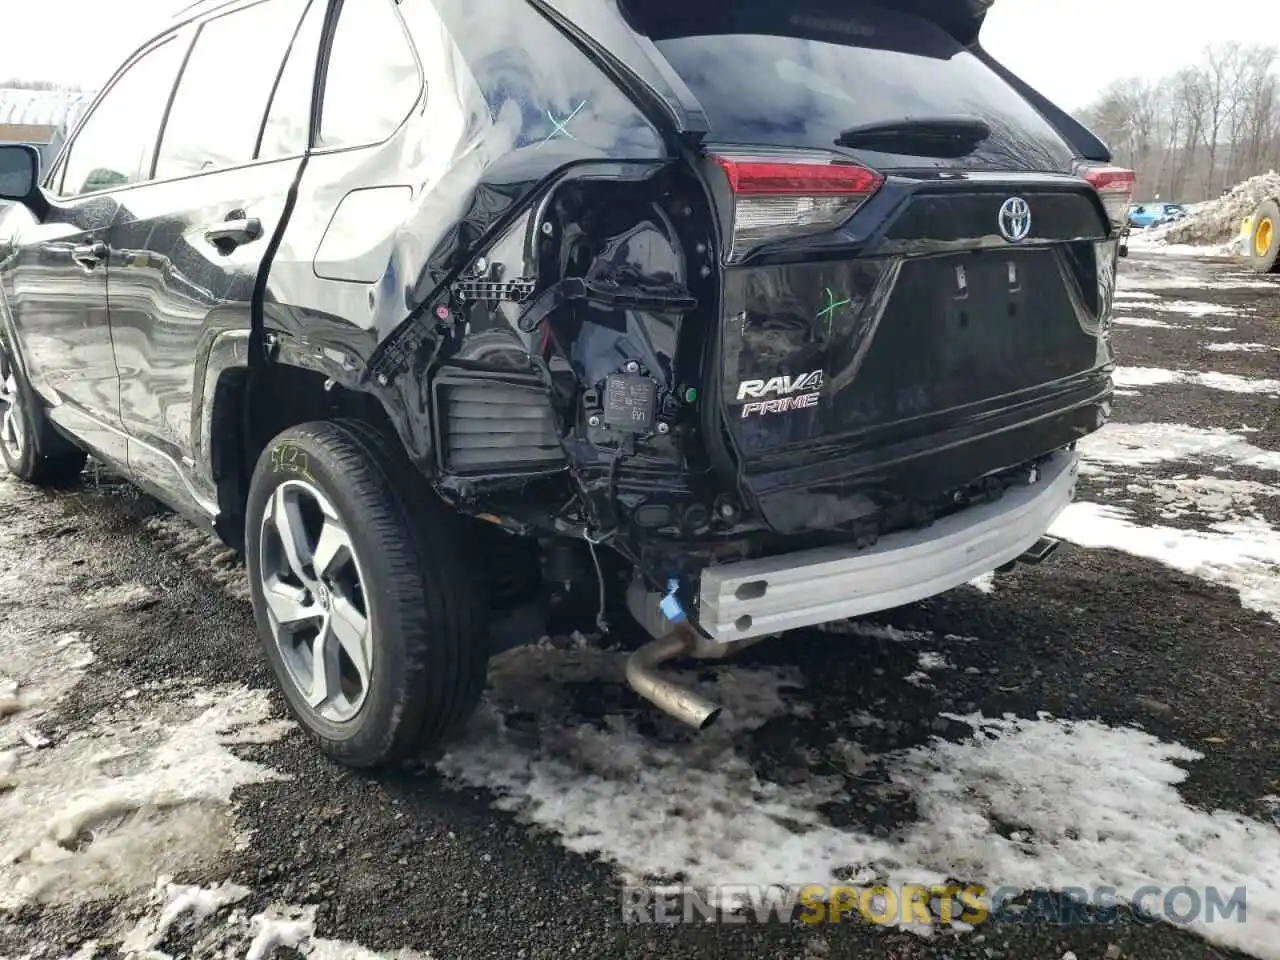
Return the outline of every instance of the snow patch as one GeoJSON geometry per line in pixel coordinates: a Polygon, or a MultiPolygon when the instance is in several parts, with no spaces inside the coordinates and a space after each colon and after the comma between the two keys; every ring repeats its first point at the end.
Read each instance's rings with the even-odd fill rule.
{"type": "Polygon", "coordinates": [[[1129,245],[1132,250],[1147,254],[1181,258],[1218,259],[1227,259],[1234,257],[1236,246],[1235,242],[1202,243],[1178,243],[1170,240],[1171,225],[1143,229],[1131,235],[1129,245]]]}
{"type": "Polygon", "coordinates": [[[281,947],[296,949],[314,935],[315,923],[315,907],[301,908],[280,908],[276,907],[251,918],[250,928],[253,934],[253,939],[245,956],[245,960],[264,960],[281,947]]]}
{"type": "Polygon", "coordinates": [[[1259,343],[1243,343],[1225,342],[1205,345],[1207,350],[1215,352],[1240,352],[1251,353],[1280,352],[1280,347],[1277,347],[1259,343]]]}
{"type": "Polygon", "coordinates": [[[1161,300],[1160,302],[1147,305],[1146,308],[1162,313],[1173,313],[1199,317],[1214,315],[1237,314],[1241,308],[1222,304],[1187,300],[1181,301],[1171,301],[1161,300]]]}
{"type": "Polygon", "coordinates": [[[1155,319],[1134,317],[1121,317],[1113,319],[1113,324],[1119,326],[1123,326],[1149,328],[1170,329],[1178,328],[1178,325],[1155,319]]]}
{"type": "Polygon", "coordinates": [[[164,876],[159,879],[152,894],[153,912],[138,923],[125,937],[120,949],[127,957],[157,951],[174,926],[197,927],[224,908],[244,900],[252,892],[247,888],[229,882],[206,888],[194,885],[173,884],[171,876],[164,876]]]}
{"type": "Polygon", "coordinates": [[[992,572],[980,576],[970,581],[969,585],[973,587],[982,593],[987,594],[994,592],[995,586],[995,574],[992,572]]]}
{"type": "Polygon", "coordinates": [[[1166,889],[1181,885],[1215,886],[1225,892],[1247,885],[1248,913],[1245,922],[1193,922],[1187,927],[1211,942],[1249,952],[1265,960],[1280,958],[1275,930],[1280,923],[1280,829],[1230,811],[1202,811],[1184,803],[1176,788],[1188,775],[1178,764],[1198,761],[1203,754],[1132,728],[1115,728],[1093,721],[1063,721],[1041,713],[1037,719],[948,717],[970,725],[974,736],[959,743],[940,740],[912,751],[889,769],[895,780],[913,790],[922,820],[904,840],[901,857],[964,878],[974,876],[1019,888],[1115,887],[1126,898],[1147,883],[1166,889]],[[994,831],[1000,823],[1018,827],[1007,838],[994,831]]]}
{"type": "MultiPolygon", "coordinates": [[[[168,877],[160,877],[152,894],[148,913],[119,944],[124,960],[176,960],[162,949],[171,930],[186,932],[206,928],[193,947],[179,955],[200,958],[244,958],[248,960],[269,960],[284,948],[316,960],[431,960],[431,954],[408,950],[380,954],[351,942],[328,939],[316,936],[316,907],[275,904],[252,916],[237,905],[251,895],[250,889],[228,882],[206,888],[173,884],[168,877]],[[219,923],[210,922],[216,915],[226,912],[219,923]]],[[[92,942],[81,947],[91,958],[99,944],[92,942]]]]}
{"type": "Polygon", "coordinates": [[[1280,453],[1260,448],[1249,443],[1239,434],[1247,431],[1234,432],[1221,429],[1204,429],[1181,424],[1157,423],[1123,423],[1114,421],[1079,441],[1078,448],[1086,462],[1132,467],[1186,459],[1195,460],[1228,460],[1241,465],[1270,470],[1280,470],[1280,453]]]}
{"type": "Polygon", "coordinates": [[[1280,621],[1280,531],[1258,518],[1239,518],[1212,523],[1207,531],[1141,525],[1132,519],[1132,513],[1120,507],[1088,502],[1072,503],[1054,523],[1049,533],[1088,548],[1111,548],[1161,563],[1174,569],[1235,590],[1245,608],[1260,611],[1280,621]]]}
{"type": "Polygon", "coordinates": [[[917,664],[921,670],[928,672],[951,670],[955,669],[953,664],[942,654],[935,651],[923,651],[917,655],[917,664]]]}
{"type": "Polygon", "coordinates": [[[1183,803],[1176,790],[1198,753],[1133,729],[1049,719],[949,717],[973,730],[962,742],[939,741],[876,758],[857,743],[857,730],[849,730],[828,757],[813,757],[805,775],[777,783],[756,773],[743,740],[771,719],[808,713],[792,692],[798,679],[767,671],[732,668],[757,695],[733,704],[730,729],[712,728],[696,738],[644,735],[630,713],[610,713],[593,726],[574,719],[572,688],[593,667],[598,679],[617,683],[621,660],[585,661],[574,651],[559,651],[559,662],[516,656],[507,660],[503,690],[491,698],[464,742],[438,765],[454,784],[492,790],[497,806],[558,834],[567,849],[612,861],[627,880],[707,886],[715,884],[771,884],[794,889],[812,883],[942,883],[947,879],[1026,889],[1113,886],[1130,897],[1143,885],[1248,886],[1248,922],[1204,925],[1195,931],[1215,942],[1280,960],[1274,929],[1280,924],[1280,832],[1272,825],[1227,812],[1205,812],[1183,803]],[[873,762],[883,766],[895,789],[909,795],[920,819],[887,836],[830,823],[823,805],[848,797],[846,777],[828,773],[873,762]]]}
{"type": "Polygon", "coordinates": [[[1231,243],[1239,234],[1243,220],[1254,213],[1261,202],[1280,195],[1280,174],[1273,170],[1245,180],[1223,196],[1206,203],[1201,208],[1173,226],[1167,233],[1167,240],[1172,245],[1213,245],[1231,243]]]}
{"type": "Polygon", "coordinates": [[[1235,393],[1280,396],[1280,379],[1252,378],[1217,372],[1179,371],[1157,368],[1135,367],[1116,367],[1112,378],[1117,387],[1136,387],[1171,384],[1188,384],[1235,393]]]}
{"type": "Polygon", "coordinates": [[[291,948],[313,960],[431,960],[430,954],[404,949],[390,953],[376,953],[357,944],[317,937],[315,933],[315,907],[275,906],[250,918],[249,925],[253,938],[245,955],[245,960],[267,960],[281,947],[291,948]]]}
{"type": "Polygon", "coordinates": [[[1130,241],[1130,247],[1149,253],[1159,254],[1173,257],[1215,259],[1227,259],[1233,257],[1235,252],[1235,243],[1229,243],[1206,245],[1176,244],[1167,242],[1164,236],[1133,236],[1130,241]]]}
{"type": "MultiPolygon", "coordinates": [[[[660,878],[684,871],[690,878],[730,880],[736,873],[799,886],[824,873],[839,834],[827,829],[818,808],[841,795],[841,777],[817,777],[800,789],[762,781],[741,749],[743,736],[776,718],[808,712],[787,699],[801,685],[798,673],[736,667],[715,671],[713,680],[681,678],[725,706],[721,721],[694,739],[673,740],[639,734],[634,716],[611,714],[600,727],[575,722],[566,685],[585,680],[621,684],[625,654],[511,650],[497,673],[495,687],[472,726],[469,741],[443,757],[438,768],[459,783],[486,787],[496,792],[499,809],[519,811],[528,819],[559,834],[566,848],[582,854],[599,853],[617,861],[627,878],[660,878]],[[506,723],[507,714],[531,710],[539,725],[535,735],[506,723]]],[[[671,732],[665,718],[646,709],[645,716],[671,732]]],[[[886,853],[889,845],[873,842],[886,853]]]]}
{"type": "Polygon", "coordinates": [[[818,627],[826,632],[859,636],[864,638],[885,640],[897,643],[916,643],[933,641],[933,634],[926,631],[903,630],[892,626],[856,620],[831,622],[818,627]]]}
{"type": "Polygon", "coordinates": [[[118,608],[137,608],[153,602],[154,595],[150,588],[142,584],[130,583],[103,588],[89,593],[83,600],[83,606],[87,609],[118,608]]]}
{"type": "Polygon", "coordinates": [[[1207,280],[1192,276],[1160,277],[1133,275],[1125,275],[1115,295],[1117,299],[1159,299],[1159,295],[1148,292],[1155,290],[1228,290],[1273,288],[1274,284],[1250,275],[1214,273],[1222,279],[1207,280]]]}
{"type": "Polygon", "coordinates": [[[1280,487],[1256,482],[1213,476],[1151,479],[1146,483],[1130,483],[1127,488],[1130,493],[1151,495],[1163,508],[1161,516],[1170,519],[1194,513],[1221,520],[1252,513],[1258,498],[1280,497],[1280,487]]]}
{"type": "Polygon", "coordinates": [[[1148,291],[1161,290],[1206,289],[1210,283],[1198,277],[1188,275],[1180,276],[1157,276],[1128,274],[1124,276],[1117,291],[1117,298],[1122,294],[1132,295],[1136,291],[1143,291],[1140,299],[1159,299],[1159,296],[1148,291]]]}
{"type": "Polygon", "coordinates": [[[0,799],[0,907],[11,909],[29,901],[82,901],[139,890],[151,884],[156,876],[212,861],[239,839],[233,820],[231,793],[238,786],[285,778],[282,774],[236,756],[230,748],[237,744],[273,742],[293,725],[273,718],[267,693],[240,687],[225,687],[201,691],[185,701],[146,705],[137,697],[51,749],[27,752],[14,779],[14,788],[0,799]]]}

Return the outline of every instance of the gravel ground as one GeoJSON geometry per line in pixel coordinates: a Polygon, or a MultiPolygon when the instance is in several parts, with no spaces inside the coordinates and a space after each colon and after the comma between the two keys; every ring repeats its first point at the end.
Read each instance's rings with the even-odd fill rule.
{"type": "Polygon", "coordinates": [[[1280,587],[1280,425],[1276,396],[1263,382],[1280,374],[1280,283],[1247,276],[1226,262],[1139,253],[1123,264],[1116,352],[1139,385],[1124,390],[1107,443],[1088,448],[1079,501],[1054,529],[1070,541],[1052,560],[842,629],[798,633],[691,676],[728,706],[725,725],[694,737],[656,715],[620,684],[621,654],[572,640],[507,654],[492,670],[490,694],[469,738],[438,763],[371,778],[328,764],[284,716],[256,646],[249,607],[234,559],[128,486],[100,476],[57,496],[0,479],[0,957],[430,956],[436,958],[857,957],[1049,960],[1280,957],[1280,587]],[[823,883],[872,875],[894,882],[942,878],[1026,887],[1246,886],[1249,916],[1202,925],[1140,922],[1126,910],[1092,914],[1092,924],[1048,922],[1043,901],[1023,899],[1025,914],[931,935],[862,923],[624,925],[620,889],[627,878],[707,884],[823,883]],[[1234,374],[1234,380],[1183,382],[1150,371],[1234,374]]]}

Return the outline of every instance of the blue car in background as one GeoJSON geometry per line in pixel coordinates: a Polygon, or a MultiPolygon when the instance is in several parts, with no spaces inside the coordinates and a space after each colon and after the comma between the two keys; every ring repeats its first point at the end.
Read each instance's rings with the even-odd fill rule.
{"type": "Polygon", "coordinates": [[[1186,216],[1187,211],[1184,205],[1175,203],[1152,202],[1134,206],[1130,209],[1128,222],[1131,227],[1142,229],[1175,221],[1186,216]]]}

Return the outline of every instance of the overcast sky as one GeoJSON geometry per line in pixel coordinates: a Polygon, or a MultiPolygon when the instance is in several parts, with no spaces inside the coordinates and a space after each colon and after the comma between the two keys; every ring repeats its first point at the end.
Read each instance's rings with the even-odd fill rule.
{"type": "MultiPolygon", "coordinates": [[[[1062,0],[997,0],[984,31],[983,42],[997,57],[1056,102],[1071,110],[1087,104],[1109,81],[1137,74],[1155,79],[1195,60],[1202,47],[1210,41],[1280,42],[1280,0],[1062,0]],[[1124,56],[1131,44],[1141,55],[1124,56]]],[[[1,5],[21,7],[21,18],[8,11],[0,35],[0,78],[10,76],[61,81],[95,87],[109,76],[124,52],[145,37],[153,22],[188,2],[179,0],[0,0],[1,5]]]]}

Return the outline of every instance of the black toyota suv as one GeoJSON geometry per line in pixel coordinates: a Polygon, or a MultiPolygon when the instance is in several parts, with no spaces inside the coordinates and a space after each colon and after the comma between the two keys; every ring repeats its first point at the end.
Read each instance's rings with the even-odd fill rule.
{"type": "Polygon", "coordinates": [[[493,653],[539,638],[556,612],[584,608],[606,629],[627,611],[651,636],[628,660],[627,681],[661,708],[700,729],[718,708],[655,668],[677,656],[720,657],[785,631],[909,603],[1054,549],[1045,532],[1075,492],[1075,442],[1106,421],[1111,395],[1109,332],[1119,232],[1134,183],[1097,138],[995,61],[977,40],[989,0],[909,0],[878,6],[852,0],[207,0],[190,7],[121,66],[47,172],[29,147],[0,147],[0,196],[15,202],[0,222],[0,449],[10,472],[35,484],[72,483],[90,453],[245,553],[261,644],[296,716],[330,754],[351,765],[376,766],[441,743],[474,709],[493,653]]]}

